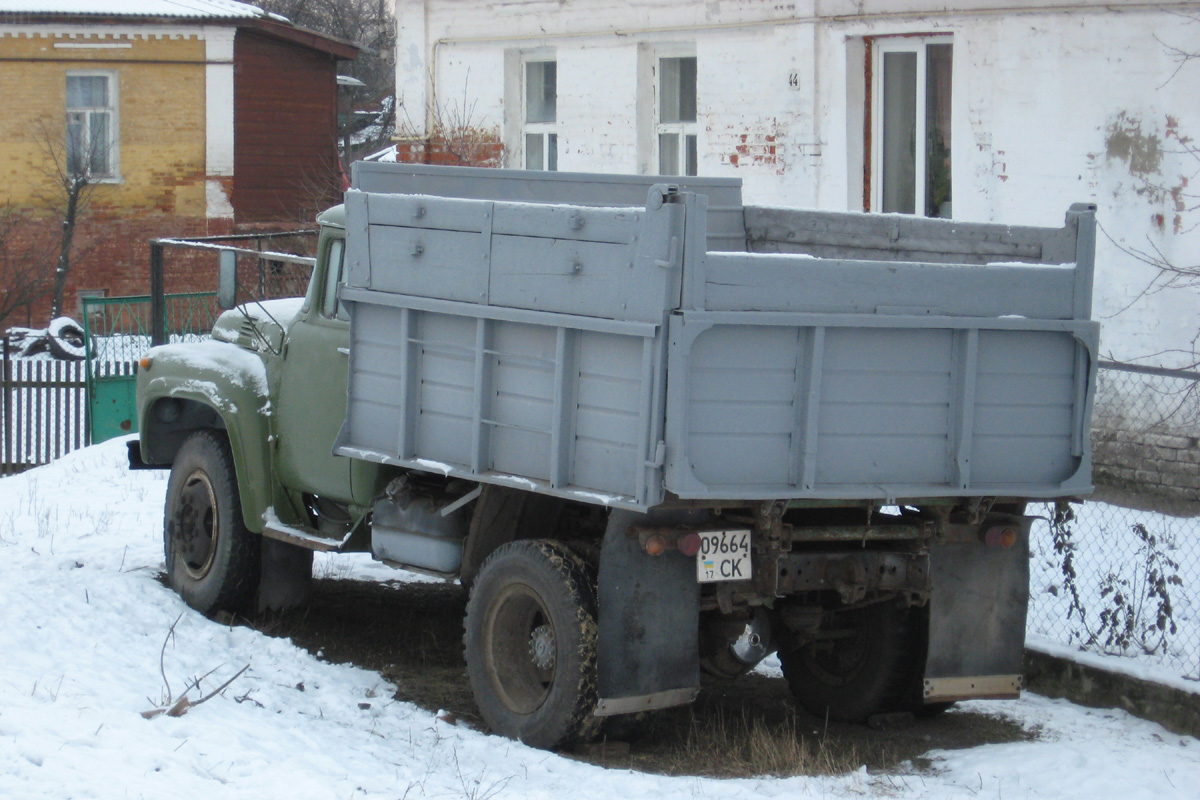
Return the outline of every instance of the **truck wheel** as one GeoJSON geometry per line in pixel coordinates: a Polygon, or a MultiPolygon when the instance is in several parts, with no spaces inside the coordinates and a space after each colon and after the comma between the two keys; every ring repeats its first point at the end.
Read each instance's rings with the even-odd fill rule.
{"type": "Polygon", "coordinates": [[[232,457],[226,437],[213,431],[201,431],[190,436],[176,454],[168,483],[165,508],[164,537],[166,570],[170,584],[192,608],[207,614],[219,611],[236,612],[244,610],[252,600],[258,584],[260,565],[259,539],[245,528],[232,457]]]}
{"type": "Polygon", "coordinates": [[[482,717],[493,731],[538,748],[555,748],[591,738],[601,722],[593,713],[597,703],[596,684],[597,625],[595,591],[591,573],[583,560],[561,544],[546,540],[518,540],[498,547],[484,562],[473,585],[466,609],[464,647],[470,685],[482,717]]]}
{"type": "Polygon", "coordinates": [[[889,602],[837,613],[829,637],[819,639],[791,652],[779,654],[782,670],[792,692],[801,706],[813,715],[841,721],[860,722],[873,714],[907,708],[905,690],[909,685],[910,669],[906,662],[907,648],[906,611],[889,602]]]}

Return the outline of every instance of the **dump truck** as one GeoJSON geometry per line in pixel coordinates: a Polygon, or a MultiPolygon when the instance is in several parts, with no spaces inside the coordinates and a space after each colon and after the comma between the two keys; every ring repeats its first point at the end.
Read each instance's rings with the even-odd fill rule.
{"type": "Polygon", "coordinates": [[[142,360],[137,379],[139,437],[129,448],[132,466],[170,469],[164,516],[165,563],[170,585],[205,614],[297,600],[310,576],[313,552],[368,552],[385,564],[456,580],[469,592],[462,635],[468,677],[481,717],[492,731],[547,749],[587,740],[607,720],[687,703],[696,697],[703,673],[734,679],[774,652],[800,706],[824,718],[859,721],[884,712],[930,713],[965,698],[1012,698],[1021,691],[1032,501],[1078,498],[1092,490],[1089,433],[1099,333],[1091,314],[1096,208],[1074,204],[1061,227],[1018,227],[903,216],[746,206],[739,179],[598,175],[359,163],[343,204],[321,214],[317,261],[304,298],[245,303],[220,315],[209,342],[157,346],[142,360]]]}

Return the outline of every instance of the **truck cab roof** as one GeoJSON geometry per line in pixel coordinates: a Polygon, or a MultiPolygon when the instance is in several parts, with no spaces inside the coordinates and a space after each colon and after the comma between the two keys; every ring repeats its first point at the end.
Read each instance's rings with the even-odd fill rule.
{"type": "Polygon", "coordinates": [[[344,230],[345,228],[345,208],[343,204],[338,204],[318,214],[316,220],[319,225],[327,227],[333,227],[344,230]]]}

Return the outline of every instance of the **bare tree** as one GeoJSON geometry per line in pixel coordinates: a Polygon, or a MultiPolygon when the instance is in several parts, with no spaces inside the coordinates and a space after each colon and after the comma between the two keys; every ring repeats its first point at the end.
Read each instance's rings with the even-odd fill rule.
{"type": "Polygon", "coordinates": [[[30,207],[21,210],[7,203],[0,210],[0,322],[19,309],[30,306],[49,293],[51,297],[50,320],[63,315],[66,284],[73,266],[85,256],[77,241],[78,228],[89,206],[93,189],[98,180],[95,167],[106,162],[108,155],[107,138],[73,136],[71,123],[60,129],[41,119],[33,127],[33,136],[41,153],[40,182],[34,190],[30,207]]]}
{"type": "Polygon", "coordinates": [[[42,173],[45,180],[35,196],[42,209],[55,224],[58,234],[51,292],[51,320],[63,314],[65,287],[73,265],[84,258],[76,246],[76,237],[80,223],[88,210],[95,187],[108,172],[111,145],[105,136],[80,134],[77,126],[70,122],[60,131],[42,119],[35,128],[38,143],[43,155],[42,173]]]}
{"type": "Polygon", "coordinates": [[[503,153],[503,148],[499,126],[484,127],[476,117],[476,100],[469,97],[468,84],[470,75],[468,69],[461,100],[434,100],[429,109],[429,118],[421,125],[414,121],[405,108],[403,117],[398,119],[396,129],[396,140],[416,144],[424,148],[423,157],[426,162],[462,166],[498,166],[503,153]],[[428,129],[424,136],[420,132],[426,125],[428,129]]]}

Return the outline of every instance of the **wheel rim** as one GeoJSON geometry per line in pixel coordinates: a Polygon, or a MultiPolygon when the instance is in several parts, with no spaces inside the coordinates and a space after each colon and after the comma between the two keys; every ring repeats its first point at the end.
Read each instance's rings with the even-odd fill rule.
{"type": "Polygon", "coordinates": [[[216,498],[212,485],[206,473],[197,469],[187,477],[180,492],[178,513],[173,535],[176,557],[183,565],[190,577],[197,580],[204,578],[212,568],[217,547],[219,523],[216,498]]]}
{"type": "Polygon", "coordinates": [[[557,635],[549,613],[537,594],[530,586],[515,584],[504,588],[487,615],[484,632],[485,656],[489,675],[497,697],[512,712],[525,715],[532,714],[544,703],[552,688],[557,665],[557,635]]]}

